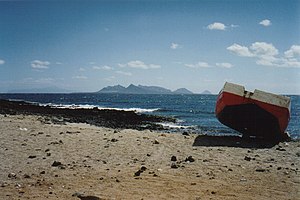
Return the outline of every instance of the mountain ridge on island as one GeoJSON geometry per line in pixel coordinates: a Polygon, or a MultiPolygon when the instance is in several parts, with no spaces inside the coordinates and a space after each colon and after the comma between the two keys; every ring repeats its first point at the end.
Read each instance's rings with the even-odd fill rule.
{"type": "Polygon", "coordinates": [[[162,87],[156,86],[151,86],[135,85],[131,84],[127,87],[121,86],[122,85],[109,86],[105,87],[98,91],[96,92],[99,93],[112,93],[131,94],[195,94],[189,90],[185,88],[180,88],[174,91],[162,87]]]}

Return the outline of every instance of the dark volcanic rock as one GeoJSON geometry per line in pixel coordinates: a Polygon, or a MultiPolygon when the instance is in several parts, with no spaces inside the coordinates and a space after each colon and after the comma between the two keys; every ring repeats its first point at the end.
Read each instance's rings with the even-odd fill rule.
{"type": "Polygon", "coordinates": [[[171,161],[177,161],[177,160],[176,156],[172,156],[171,159],[171,161]]]}
{"type": "Polygon", "coordinates": [[[187,162],[194,162],[195,160],[192,156],[188,156],[185,160],[187,162]]]}
{"type": "Polygon", "coordinates": [[[129,128],[141,130],[148,129],[156,130],[163,129],[163,127],[155,123],[159,122],[175,122],[175,119],[171,118],[164,117],[151,115],[142,114],[138,114],[132,111],[109,110],[89,109],[78,108],[76,109],[60,108],[56,108],[49,106],[40,106],[37,104],[30,103],[22,101],[16,101],[0,100],[0,114],[27,114],[42,115],[48,117],[52,123],[57,123],[56,119],[60,119],[60,123],[62,122],[81,123],[87,123],[92,125],[101,126],[112,128],[129,128]]]}
{"type": "Polygon", "coordinates": [[[52,167],[55,167],[62,166],[62,163],[58,161],[54,161],[52,165],[52,167]]]}

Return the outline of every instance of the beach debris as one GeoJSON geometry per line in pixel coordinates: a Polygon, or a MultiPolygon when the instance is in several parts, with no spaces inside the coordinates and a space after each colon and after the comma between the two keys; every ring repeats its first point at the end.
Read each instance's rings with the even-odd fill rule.
{"type": "Polygon", "coordinates": [[[26,128],[19,128],[20,131],[28,131],[28,129],[26,128]]]}
{"type": "Polygon", "coordinates": [[[176,155],[175,157],[174,155],[171,157],[171,161],[177,161],[176,155]]]}

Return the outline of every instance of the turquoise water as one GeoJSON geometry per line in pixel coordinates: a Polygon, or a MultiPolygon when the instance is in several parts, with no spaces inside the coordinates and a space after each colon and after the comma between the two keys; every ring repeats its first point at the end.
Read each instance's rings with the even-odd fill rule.
{"type": "MultiPolygon", "coordinates": [[[[162,124],[175,129],[190,129],[195,132],[211,134],[238,134],[237,132],[221,124],[216,118],[214,112],[217,95],[202,95],[198,94],[188,95],[161,95],[121,94],[111,94],[81,93],[79,94],[0,94],[0,98],[5,99],[14,99],[40,103],[41,104],[49,104],[58,106],[67,106],[92,107],[120,109],[131,110],[138,112],[173,117],[177,119],[177,123],[173,124],[162,124]]],[[[291,118],[287,130],[293,138],[300,138],[300,96],[294,96],[290,96],[292,101],[291,114],[291,118]]]]}

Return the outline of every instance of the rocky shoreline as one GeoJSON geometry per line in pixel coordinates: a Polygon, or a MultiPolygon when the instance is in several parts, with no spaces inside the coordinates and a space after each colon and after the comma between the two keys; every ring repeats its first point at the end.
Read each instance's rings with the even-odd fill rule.
{"type": "Polygon", "coordinates": [[[0,114],[19,115],[17,114],[32,115],[38,115],[46,117],[45,119],[52,123],[62,124],[67,122],[72,123],[85,123],[102,127],[113,128],[127,128],[139,130],[151,129],[152,130],[162,130],[165,128],[161,125],[157,124],[159,122],[175,122],[175,119],[166,117],[151,115],[142,114],[138,114],[133,111],[111,110],[110,109],[104,110],[100,110],[96,107],[92,109],[76,108],[72,109],[68,108],[59,108],[48,106],[41,106],[37,104],[21,101],[0,100],[0,114]]]}

